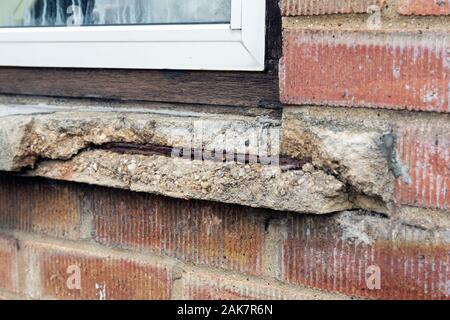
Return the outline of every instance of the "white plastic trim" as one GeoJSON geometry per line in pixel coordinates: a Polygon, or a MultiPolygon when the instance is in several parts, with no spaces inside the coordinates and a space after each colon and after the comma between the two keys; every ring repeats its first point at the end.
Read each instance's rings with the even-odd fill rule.
{"type": "Polygon", "coordinates": [[[233,70],[256,71],[264,70],[265,44],[265,0],[232,0],[232,24],[167,25],[133,26],[94,26],[70,27],[0,28],[0,66],[46,67],[101,68],[216,70],[233,70]],[[236,6],[241,7],[240,16],[236,6]]]}

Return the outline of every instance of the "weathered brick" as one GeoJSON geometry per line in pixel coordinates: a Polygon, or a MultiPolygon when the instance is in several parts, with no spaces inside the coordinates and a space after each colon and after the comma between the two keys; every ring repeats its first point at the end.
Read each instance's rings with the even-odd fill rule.
{"type": "Polygon", "coordinates": [[[0,236],[0,289],[6,290],[10,292],[18,292],[18,265],[17,256],[18,246],[17,241],[9,237],[0,236]]]}
{"type": "MultiPolygon", "coordinates": [[[[27,289],[31,292],[37,290],[37,296],[43,298],[70,299],[97,300],[149,300],[170,299],[171,295],[172,277],[171,268],[160,263],[138,260],[92,251],[73,249],[66,247],[42,244],[27,244],[27,251],[32,269],[39,268],[37,288],[27,289]],[[79,268],[80,274],[80,288],[69,287],[67,283],[70,276],[75,274],[73,268],[79,268]]],[[[30,279],[29,284],[34,282],[30,279]]]]}
{"type": "Polygon", "coordinates": [[[81,207],[86,194],[81,187],[75,187],[74,184],[64,184],[59,182],[41,179],[31,179],[0,175],[0,228],[28,232],[35,232],[47,235],[72,239],[79,239],[81,230],[81,207]]]}
{"type": "Polygon", "coordinates": [[[307,0],[282,0],[280,3],[282,14],[285,16],[308,15],[336,14],[341,13],[362,13],[367,12],[367,9],[372,5],[377,5],[381,6],[384,0],[336,0],[332,1],[330,0],[317,0],[313,1],[307,0]]]}
{"type": "Polygon", "coordinates": [[[399,224],[391,227],[388,219],[384,222],[373,222],[382,219],[363,216],[358,220],[346,217],[306,217],[292,216],[283,249],[282,280],[292,283],[353,296],[383,299],[450,299],[450,244],[437,242],[432,233],[399,224]],[[371,286],[375,284],[369,276],[373,274],[374,267],[380,270],[380,289],[371,286]]]}
{"type": "Polygon", "coordinates": [[[262,261],[264,242],[264,215],[255,213],[252,209],[238,206],[198,201],[188,201],[157,196],[102,188],[98,188],[93,193],[94,233],[95,240],[100,243],[111,246],[119,246],[177,258],[188,262],[252,274],[258,274],[262,272],[262,261]]]}
{"type": "Polygon", "coordinates": [[[280,80],[282,101],[287,104],[302,104],[367,107],[445,112],[449,112],[450,53],[449,48],[450,38],[447,33],[434,31],[423,32],[350,31],[295,29],[289,29],[284,32],[284,56],[281,63],[280,80]]]}
{"type": "Polygon", "coordinates": [[[409,179],[398,179],[396,185],[396,201],[400,204],[429,208],[450,209],[450,128],[438,126],[434,123],[418,125],[406,123],[397,130],[397,153],[402,165],[406,167],[409,175],[409,179]]]}
{"type": "Polygon", "coordinates": [[[450,0],[397,0],[398,6],[398,12],[403,15],[450,15],[450,0]]]}
{"type": "Polygon", "coordinates": [[[305,288],[299,288],[295,290],[278,286],[273,283],[268,283],[261,280],[249,279],[243,280],[235,277],[222,274],[207,274],[199,272],[192,272],[187,274],[183,278],[183,294],[185,299],[194,300],[308,300],[331,299],[342,299],[342,296],[337,296],[305,288]]]}

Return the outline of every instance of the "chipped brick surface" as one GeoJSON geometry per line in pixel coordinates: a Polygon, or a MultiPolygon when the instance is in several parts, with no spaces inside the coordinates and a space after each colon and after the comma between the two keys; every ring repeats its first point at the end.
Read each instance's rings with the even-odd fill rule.
{"type": "Polygon", "coordinates": [[[444,112],[449,112],[449,99],[450,59],[448,50],[449,36],[443,32],[405,32],[353,31],[290,29],[284,32],[284,50],[280,73],[281,91],[281,100],[287,104],[299,104],[328,105],[354,107],[365,107],[444,112]]]}

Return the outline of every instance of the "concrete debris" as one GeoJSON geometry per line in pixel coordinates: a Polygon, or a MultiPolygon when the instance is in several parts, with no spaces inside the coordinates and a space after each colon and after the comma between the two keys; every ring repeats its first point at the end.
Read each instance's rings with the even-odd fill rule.
{"type": "Polygon", "coordinates": [[[21,172],[26,174],[108,186],[166,195],[179,198],[208,200],[281,210],[322,214],[351,208],[344,183],[324,171],[312,169],[305,172],[295,167],[284,170],[279,161],[279,147],[281,124],[280,119],[266,116],[223,115],[189,112],[176,112],[160,110],[118,111],[84,107],[64,108],[51,107],[41,108],[40,113],[24,112],[29,106],[9,107],[9,113],[0,117],[0,170],[21,172]],[[149,145],[169,147],[179,151],[196,149],[214,151],[221,156],[226,153],[225,161],[194,160],[176,156],[129,154],[108,151],[101,148],[111,143],[127,143],[135,145],[149,145]],[[245,155],[244,161],[235,161],[235,154],[245,155]]]}
{"type": "Polygon", "coordinates": [[[151,156],[120,154],[102,150],[84,151],[69,161],[46,161],[39,164],[34,170],[30,170],[28,174],[56,179],[108,186],[164,195],[177,198],[207,200],[286,211],[322,214],[344,210],[352,207],[345,192],[343,183],[332,176],[318,170],[311,173],[296,170],[283,172],[279,167],[256,164],[222,163],[211,161],[188,160],[157,155],[151,156]]]}
{"type": "Polygon", "coordinates": [[[325,115],[308,111],[308,109],[294,108],[286,108],[283,120],[282,152],[295,158],[305,158],[310,157],[315,168],[327,171],[349,186],[354,193],[381,199],[386,203],[392,200],[394,177],[390,169],[390,165],[385,153],[384,139],[385,133],[391,131],[387,125],[381,125],[377,127],[363,125],[355,123],[353,119],[325,115]]]}

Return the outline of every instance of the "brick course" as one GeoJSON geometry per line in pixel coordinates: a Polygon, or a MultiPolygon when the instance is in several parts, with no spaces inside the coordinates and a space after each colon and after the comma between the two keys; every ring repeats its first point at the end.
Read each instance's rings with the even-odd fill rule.
{"type": "Polygon", "coordinates": [[[288,232],[283,245],[283,271],[281,279],[289,283],[298,284],[331,292],[338,292],[353,296],[381,299],[450,299],[450,289],[448,285],[450,262],[449,254],[450,246],[446,244],[432,244],[426,243],[424,232],[404,227],[391,229],[385,228],[373,230],[377,240],[368,239],[360,226],[344,226],[343,230],[334,228],[330,218],[316,219],[301,217],[293,217],[289,222],[288,232]],[[379,268],[380,282],[379,289],[375,287],[369,277],[372,273],[373,267],[379,268]],[[401,239],[397,240],[394,234],[401,234],[401,239]],[[354,235],[351,230],[359,230],[354,235]],[[352,229],[345,231],[347,227],[352,229]]]}
{"type": "Polygon", "coordinates": [[[187,201],[167,198],[145,194],[113,190],[102,188],[93,191],[94,233],[95,240],[103,245],[131,248],[135,250],[145,251],[177,258],[192,263],[252,274],[260,274],[262,270],[262,252],[264,245],[264,214],[258,213],[251,209],[237,206],[197,201],[187,201]],[[120,198],[120,203],[114,200],[120,198]]]}
{"type": "MultiPolygon", "coordinates": [[[[448,281],[450,266],[449,256],[450,248],[445,231],[423,229],[398,222],[390,218],[375,217],[365,213],[349,212],[341,214],[321,216],[294,214],[261,210],[257,212],[264,220],[235,220],[238,211],[246,212],[249,218],[253,209],[242,207],[224,209],[221,205],[204,202],[194,203],[195,212],[188,210],[181,200],[88,186],[55,182],[54,187],[71,185],[74,191],[89,190],[94,205],[86,206],[94,213],[93,227],[101,227],[104,233],[92,234],[98,243],[45,236],[33,231],[14,233],[17,240],[11,236],[0,237],[0,292],[13,293],[30,298],[83,299],[167,299],[174,298],[215,299],[340,299],[342,294],[353,297],[400,299],[449,299],[448,281]],[[229,224],[248,225],[254,224],[261,228],[259,253],[238,239],[254,237],[247,230],[238,228],[237,238],[227,236],[227,229],[216,231],[208,223],[202,224],[206,229],[193,229],[192,233],[187,232],[184,220],[177,216],[177,212],[183,212],[190,222],[211,220],[204,212],[214,213],[229,224]],[[381,271],[381,290],[368,290],[365,273],[371,265],[379,266],[381,271]],[[80,290],[67,287],[70,266],[79,267],[81,284],[80,290]],[[233,260],[220,260],[216,252],[225,252],[240,258],[233,260]],[[185,240],[189,233],[199,237],[203,231],[205,238],[190,243],[185,240]],[[159,228],[146,226],[153,217],[160,219],[159,228]],[[244,260],[244,247],[247,251],[245,257],[261,255],[257,265],[252,259],[244,260]],[[256,266],[260,269],[253,275],[247,275],[256,266]],[[100,218],[108,215],[112,219],[106,222],[100,218]],[[225,241],[229,247],[224,251],[222,245],[225,241]],[[182,249],[190,246],[192,251],[182,249]],[[175,222],[167,223],[169,218],[175,222]],[[103,223],[96,224],[97,219],[103,223]],[[19,290],[19,282],[23,288],[19,290]]],[[[15,178],[18,185],[23,178],[15,178]]],[[[9,293],[3,297],[15,297],[9,293]]]]}
{"type": "Polygon", "coordinates": [[[34,232],[46,235],[76,240],[81,238],[81,231],[83,199],[89,195],[71,185],[62,186],[52,181],[41,179],[22,179],[19,184],[14,178],[3,175],[0,178],[0,210],[0,228],[29,232],[34,232]]]}
{"type": "Polygon", "coordinates": [[[27,245],[27,254],[33,263],[32,268],[39,268],[38,295],[44,298],[96,300],[139,300],[146,299],[150,300],[171,299],[172,277],[171,268],[163,264],[117,256],[109,254],[98,253],[92,250],[87,251],[68,248],[64,246],[31,243],[27,245]],[[70,276],[75,272],[68,268],[74,266],[80,269],[80,289],[68,287],[67,282],[70,276]]]}
{"type": "Polygon", "coordinates": [[[416,32],[354,31],[290,29],[284,31],[284,55],[281,62],[280,81],[282,103],[304,105],[304,104],[381,108],[444,112],[449,112],[449,94],[450,66],[448,52],[449,34],[441,32],[416,32]]]}

